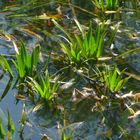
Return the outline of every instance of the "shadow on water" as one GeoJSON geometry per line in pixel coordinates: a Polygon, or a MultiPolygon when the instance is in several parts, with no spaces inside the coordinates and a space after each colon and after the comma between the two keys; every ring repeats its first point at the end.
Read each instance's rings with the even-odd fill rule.
{"type": "MultiPolygon", "coordinates": [[[[22,105],[20,102],[17,106],[16,103],[14,95],[16,92],[16,90],[12,90],[11,86],[12,82],[11,84],[11,79],[9,79],[9,77],[5,74],[1,81],[0,88],[1,90],[0,91],[2,100],[0,102],[0,108],[2,112],[3,112],[5,117],[2,117],[3,120],[4,118],[6,123],[7,121],[6,117],[7,115],[7,111],[8,109],[11,114],[12,114],[12,118],[15,124],[15,126],[19,126],[18,125],[18,121],[16,120],[19,120],[21,115],[22,105]],[[3,97],[6,96],[5,98],[3,97]]],[[[18,127],[16,127],[17,130],[18,127]]]]}

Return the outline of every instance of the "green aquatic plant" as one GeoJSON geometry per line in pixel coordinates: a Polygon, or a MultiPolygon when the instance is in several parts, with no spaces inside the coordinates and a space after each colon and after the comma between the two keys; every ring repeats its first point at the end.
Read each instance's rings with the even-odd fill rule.
{"type": "Polygon", "coordinates": [[[29,54],[27,51],[25,44],[22,42],[20,42],[20,50],[18,51],[16,51],[16,60],[12,60],[14,64],[17,71],[18,75],[20,79],[24,79],[27,76],[34,76],[35,74],[36,68],[38,63],[39,57],[40,47],[38,46],[36,46],[33,50],[32,54],[29,54]]]}
{"type": "Polygon", "coordinates": [[[8,133],[12,133],[13,134],[15,130],[15,127],[13,122],[11,118],[10,112],[8,110],[8,122],[7,127],[8,129],[8,133]]]}
{"type": "Polygon", "coordinates": [[[46,72],[45,77],[44,79],[41,75],[40,78],[40,82],[38,82],[31,78],[29,78],[31,81],[31,85],[32,87],[36,92],[39,96],[39,98],[45,100],[47,102],[52,100],[56,95],[56,91],[58,87],[58,83],[57,80],[53,83],[51,83],[49,74],[46,72]]]}
{"type": "Polygon", "coordinates": [[[27,118],[25,110],[25,104],[23,104],[23,106],[20,120],[19,121],[19,127],[20,137],[23,137],[24,130],[24,126],[26,122],[27,118]]]}
{"type": "Polygon", "coordinates": [[[0,117],[0,139],[4,139],[5,135],[5,131],[2,123],[2,119],[0,117]]]}
{"type": "Polygon", "coordinates": [[[0,55],[0,64],[2,67],[4,71],[8,71],[11,77],[14,77],[13,73],[10,66],[8,62],[5,58],[4,56],[0,55]]]}
{"type": "Polygon", "coordinates": [[[119,4],[119,0],[92,0],[92,1],[97,8],[103,10],[101,11],[110,10],[116,10],[118,8],[119,4]]]}
{"type": "Polygon", "coordinates": [[[61,138],[61,140],[72,140],[72,134],[69,134],[69,136],[65,136],[67,135],[62,131],[61,138]]]}
{"type": "Polygon", "coordinates": [[[114,67],[109,66],[105,66],[105,70],[102,71],[102,72],[98,70],[97,76],[99,77],[102,83],[104,83],[105,87],[110,91],[112,92],[116,92],[120,91],[127,81],[128,81],[129,77],[123,78],[124,70],[123,71],[119,71],[119,70],[116,66],[114,67]]]}
{"type": "Polygon", "coordinates": [[[79,47],[81,51],[81,55],[84,60],[92,58],[97,59],[100,57],[101,57],[103,49],[103,45],[105,37],[106,32],[104,31],[105,27],[104,22],[103,23],[99,23],[97,27],[94,36],[93,34],[92,27],[91,23],[87,33],[83,31],[81,27],[80,26],[80,24],[76,23],[78,24],[80,29],[82,33],[82,38],[81,38],[77,35],[75,33],[76,42],[79,47]]]}
{"type": "Polygon", "coordinates": [[[1,96],[0,97],[0,101],[6,96],[12,84],[13,78],[14,76],[8,61],[6,60],[4,56],[0,55],[0,64],[3,70],[3,73],[0,77],[1,80],[5,75],[5,72],[8,71],[10,77],[6,86],[1,96]]]}
{"type": "Polygon", "coordinates": [[[97,60],[102,56],[104,40],[106,35],[105,27],[105,23],[99,23],[94,34],[93,34],[92,30],[92,26],[90,23],[90,26],[87,32],[82,29],[82,27],[78,21],[76,19],[75,21],[79,30],[80,30],[81,34],[82,35],[76,35],[78,34],[74,33],[72,35],[65,30],[64,30],[62,26],[60,26],[57,22],[53,20],[53,21],[58,28],[65,33],[66,37],[62,36],[59,36],[64,39],[63,42],[61,38],[61,41],[59,43],[62,49],[62,50],[67,57],[71,64],[72,63],[73,63],[77,65],[81,64],[83,62],[89,60],[87,59],[92,59],[97,60]]]}
{"type": "Polygon", "coordinates": [[[0,138],[1,140],[5,140],[5,137],[7,137],[7,140],[12,140],[13,134],[14,136],[15,128],[14,124],[11,118],[10,112],[8,111],[7,125],[7,132],[6,132],[4,127],[2,123],[2,119],[0,117],[0,138]]]}
{"type": "Polygon", "coordinates": [[[8,81],[6,86],[1,96],[0,97],[0,102],[8,93],[8,92],[12,85],[13,79],[14,78],[10,78],[8,81]]]}

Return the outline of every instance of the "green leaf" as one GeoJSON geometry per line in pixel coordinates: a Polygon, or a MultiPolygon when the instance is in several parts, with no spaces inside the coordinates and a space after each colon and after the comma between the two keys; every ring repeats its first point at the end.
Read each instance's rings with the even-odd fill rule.
{"type": "Polygon", "coordinates": [[[110,139],[110,138],[112,135],[112,128],[110,128],[106,133],[106,137],[110,139]]]}
{"type": "Polygon", "coordinates": [[[4,57],[5,56],[0,55],[0,64],[4,70],[7,70],[11,76],[12,77],[14,77],[13,73],[8,62],[4,57]]]}
{"type": "Polygon", "coordinates": [[[3,139],[4,139],[5,135],[5,131],[3,126],[2,123],[2,119],[0,117],[0,138],[3,139]]]}
{"type": "Polygon", "coordinates": [[[116,86],[116,87],[114,91],[116,91],[116,92],[120,90],[122,88],[124,80],[122,80],[124,79],[120,80],[116,86]]]}
{"type": "Polygon", "coordinates": [[[83,39],[85,36],[85,34],[83,30],[81,25],[80,24],[77,19],[74,19],[75,22],[80,31],[81,31],[83,39]]]}
{"type": "Polygon", "coordinates": [[[13,78],[10,78],[1,96],[0,99],[1,100],[6,96],[12,84],[13,80],[13,78]]]}
{"type": "Polygon", "coordinates": [[[115,67],[114,70],[113,75],[111,75],[110,87],[111,91],[113,91],[115,86],[115,84],[117,77],[117,72],[115,67]]]}
{"type": "Polygon", "coordinates": [[[9,130],[7,133],[7,140],[13,140],[11,139],[12,137],[11,132],[9,130]]]}
{"type": "Polygon", "coordinates": [[[37,46],[37,48],[36,46],[32,53],[31,60],[31,70],[33,73],[33,68],[36,67],[39,59],[40,47],[41,46],[37,46]]]}
{"type": "Polygon", "coordinates": [[[70,35],[65,29],[64,31],[64,28],[60,25],[53,19],[52,20],[53,22],[56,26],[57,27],[64,33],[65,33],[65,34],[72,43],[73,40],[70,35]]]}
{"type": "Polygon", "coordinates": [[[10,112],[8,110],[8,123],[7,128],[8,126],[8,131],[12,132],[12,135],[14,133],[15,129],[14,124],[11,119],[10,112]]]}

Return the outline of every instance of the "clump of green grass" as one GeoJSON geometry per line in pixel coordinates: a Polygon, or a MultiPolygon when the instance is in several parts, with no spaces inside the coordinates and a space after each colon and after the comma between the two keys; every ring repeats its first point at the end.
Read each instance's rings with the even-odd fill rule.
{"type": "Polygon", "coordinates": [[[129,77],[123,78],[124,70],[123,71],[119,71],[119,70],[116,66],[114,67],[109,66],[105,66],[105,70],[101,71],[103,72],[99,71],[98,71],[97,75],[100,79],[102,83],[104,83],[105,88],[112,93],[115,93],[113,92],[117,93],[123,88],[127,81],[128,81],[129,77]]]}
{"type": "Polygon", "coordinates": [[[18,74],[19,79],[23,79],[27,76],[34,76],[35,74],[36,69],[39,59],[39,57],[40,47],[38,46],[34,48],[32,53],[30,55],[27,51],[25,44],[22,42],[20,42],[20,50],[18,51],[16,51],[16,60],[12,60],[14,64],[18,74]]]}
{"type": "Polygon", "coordinates": [[[46,71],[45,77],[44,79],[41,75],[40,78],[40,82],[38,82],[35,80],[31,78],[28,78],[32,81],[31,82],[32,87],[34,90],[38,95],[39,96],[39,100],[45,100],[43,101],[48,102],[52,100],[56,95],[57,87],[58,89],[58,84],[57,80],[53,83],[50,81],[50,77],[48,73],[46,71]]]}
{"type": "Polygon", "coordinates": [[[2,119],[0,117],[0,139],[4,140],[5,138],[6,136],[7,138],[7,140],[11,140],[13,135],[15,131],[15,127],[13,122],[11,118],[11,116],[8,110],[7,126],[7,130],[9,131],[6,132],[4,127],[2,123],[2,119]]]}
{"type": "Polygon", "coordinates": [[[102,55],[103,51],[103,46],[106,35],[105,27],[105,23],[99,23],[94,34],[93,35],[92,27],[91,23],[90,26],[88,30],[88,32],[83,31],[82,27],[78,21],[76,19],[75,21],[76,23],[78,28],[81,32],[81,35],[76,35],[78,34],[74,33],[72,35],[65,30],[64,30],[62,26],[61,26],[55,21],[53,21],[58,28],[65,33],[66,37],[62,36],[60,36],[64,39],[63,42],[61,38],[61,41],[59,43],[62,49],[62,50],[67,57],[67,62],[68,60],[71,64],[80,65],[84,62],[87,61],[88,61],[88,59],[98,60],[102,55]]]}

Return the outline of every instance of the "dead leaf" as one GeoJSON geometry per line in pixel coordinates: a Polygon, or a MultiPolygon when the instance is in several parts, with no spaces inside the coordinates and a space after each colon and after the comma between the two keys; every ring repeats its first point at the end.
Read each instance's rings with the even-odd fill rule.
{"type": "Polygon", "coordinates": [[[16,94],[16,99],[19,100],[25,100],[26,98],[26,97],[20,94],[18,94],[17,96],[16,94]]]}
{"type": "Polygon", "coordinates": [[[35,112],[39,110],[44,104],[44,102],[40,102],[33,108],[33,112],[35,112]]]}
{"type": "Polygon", "coordinates": [[[140,110],[136,112],[132,115],[127,118],[129,119],[134,119],[138,116],[140,115],[140,110]]]}

